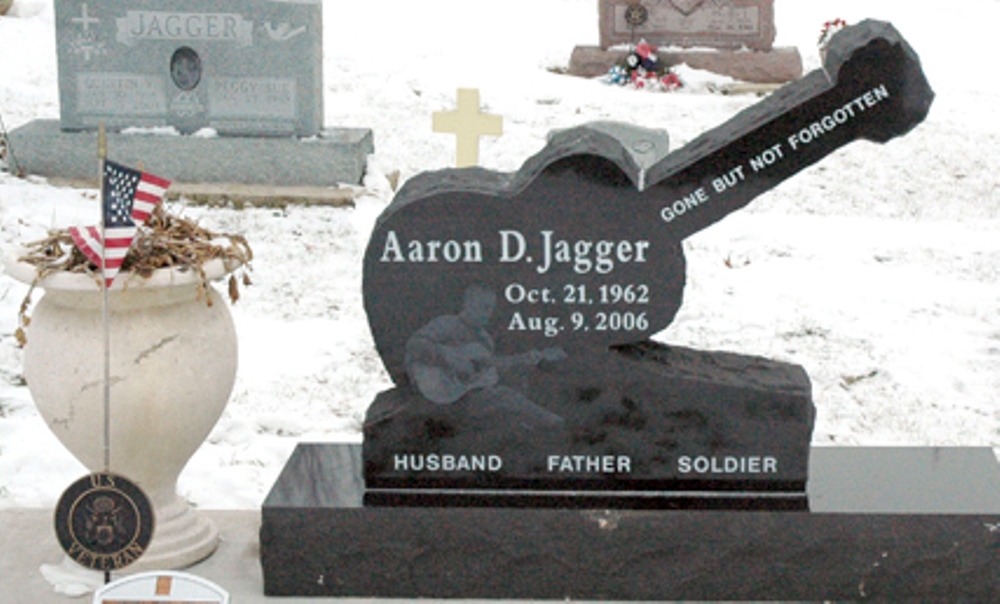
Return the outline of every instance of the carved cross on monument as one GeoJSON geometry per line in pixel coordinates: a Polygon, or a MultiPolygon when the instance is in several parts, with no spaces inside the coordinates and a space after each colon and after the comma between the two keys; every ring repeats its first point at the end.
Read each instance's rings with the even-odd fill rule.
{"type": "Polygon", "coordinates": [[[433,114],[433,131],[440,133],[454,133],[457,139],[456,166],[460,168],[479,165],[479,138],[485,135],[502,136],[502,116],[480,113],[480,97],[478,89],[459,89],[457,97],[457,109],[451,112],[437,112],[433,114]]]}

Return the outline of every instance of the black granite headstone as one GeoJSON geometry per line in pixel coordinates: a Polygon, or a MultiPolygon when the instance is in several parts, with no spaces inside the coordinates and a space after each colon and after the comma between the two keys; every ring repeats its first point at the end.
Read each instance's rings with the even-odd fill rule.
{"type": "Polygon", "coordinates": [[[648,495],[690,492],[739,493],[779,502],[776,507],[803,507],[814,411],[809,380],[802,367],[734,354],[688,350],[652,342],[648,338],[668,326],[681,306],[685,275],[682,240],[743,207],[760,194],[858,138],[882,143],[910,131],[925,118],[934,97],[914,52],[890,24],[868,21],[839,33],[830,46],[825,65],[648,167],[637,153],[647,133],[585,126],[559,132],[515,174],[501,174],[474,168],[427,173],[409,180],[377,222],[364,259],[364,300],[376,346],[397,388],[380,394],[367,412],[364,447],[365,478],[371,503],[444,502],[458,490],[488,495],[491,505],[509,493],[595,492],[648,501],[648,495]]]}

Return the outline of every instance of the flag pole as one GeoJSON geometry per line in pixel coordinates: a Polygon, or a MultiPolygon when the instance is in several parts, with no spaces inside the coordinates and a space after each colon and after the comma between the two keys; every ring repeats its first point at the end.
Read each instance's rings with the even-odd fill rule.
{"type": "MultiPolygon", "coordinates": [[[[101,251],[102,321],[103,327],[104,415],[103,449],[104,453],[104,472],[110,472],[111,459],[110,386],[110,329],[107,279],[105,275],[106,267],[105,246],[102,244],[101,251]]],[[[101,123],[98,130],[99,190],[98,195],[101,201],[101,217],[100,226],[102,241],[106,241],[106,237],[104,183],[105,164],[107,157],[107,138],[105,126],[101,123]]]]}
{"type": "MultiPolygon", "coordinates": [[[[105,126],[102,121],[99,126],[98,136],[99,184],[98,196],[101,201],[101,213],[100,226],[102,243],[101,250],[102,321],[103,327],[103,361],[104,385],[103,389],[104,403],[103,449],[104,457],[104,473],[110,473],[111,459],[111,423],[110,416],[111,412],[110,395],[110,327],[107,279],[105,275],[106,267],[106,255],[105,251],[106,243],[105,205],[106,201],[104,193],[105,165],[107,158],[107,138],[105,126]]],[[[111,570],[106,570],[104,574],[104,580],[105,586],[111,582],[111,570]]]]}

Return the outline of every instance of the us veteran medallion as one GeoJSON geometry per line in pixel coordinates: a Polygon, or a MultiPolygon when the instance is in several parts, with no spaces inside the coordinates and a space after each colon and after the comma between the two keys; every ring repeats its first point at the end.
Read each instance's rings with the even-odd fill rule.
{"type": "Polygon", "coordinates": [[[94,473],[75,482],[64,492],[57,505],[55,515],[55,529],[60,545],[70,558],[85,567],[101,571],[119,570],[138,560],[147,549],[153,535],[154,521],[151,503],[145,494],[130,480],[111,473],[94,473]]]}

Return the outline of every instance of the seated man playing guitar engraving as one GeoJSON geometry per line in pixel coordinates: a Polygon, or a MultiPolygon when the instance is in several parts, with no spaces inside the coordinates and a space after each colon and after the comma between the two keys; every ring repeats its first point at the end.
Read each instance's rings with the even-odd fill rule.
{"type": "Polygon", "coordinates": [[[494,343],[486,328],[495,310],[496,294],[483,286],[473,285],[466,289],[462,309],[458,315],[447,315],[435,318],[412,335],[407,342],[404,363],[411,384],[425,399],[438,404],[450,404],[475,391],[479,398],[490,398],[495,403],[532,416],[544,423],[562,423],[561,418],[533,403],[512,389],[500,385],[500,370],[520,365],[535,366],[544,361],[556,362],[567,357],[560,347],[504,357],[496,357],[494,343]]]}

